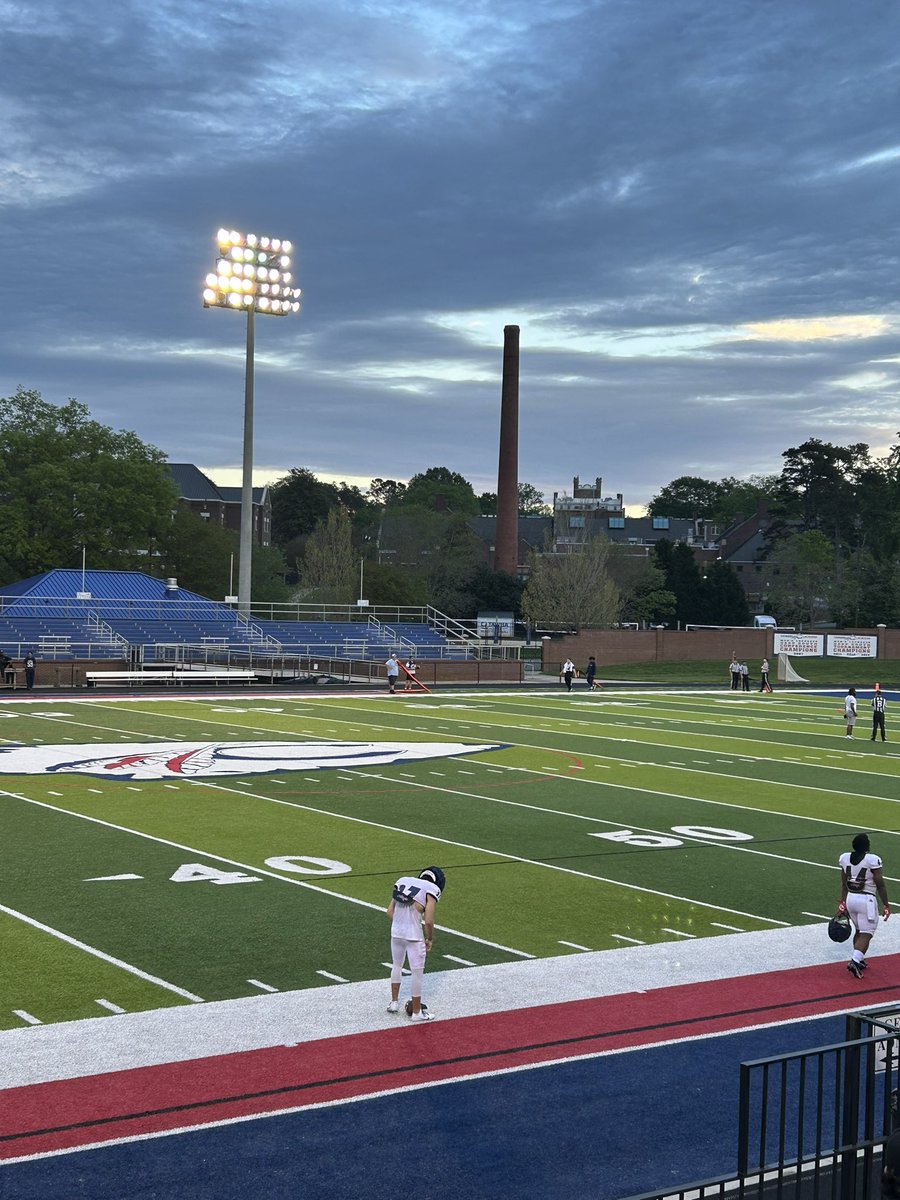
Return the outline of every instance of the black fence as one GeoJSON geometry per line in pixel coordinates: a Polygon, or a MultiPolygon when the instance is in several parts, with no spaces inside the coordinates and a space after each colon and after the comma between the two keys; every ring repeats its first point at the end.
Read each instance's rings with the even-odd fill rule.
{"type": "Polygon", "coordinates": [[[897,1098],[900,1045],[900,1005],[847,1015],[844,1042],[745,1063],[740,1065],[738,1139],[735,1172],[682,1187],[651,1192],[627,1200],[815,1200],[869,1200],[880,1195],[881,1147],[897,1123],[897,1098]]]}

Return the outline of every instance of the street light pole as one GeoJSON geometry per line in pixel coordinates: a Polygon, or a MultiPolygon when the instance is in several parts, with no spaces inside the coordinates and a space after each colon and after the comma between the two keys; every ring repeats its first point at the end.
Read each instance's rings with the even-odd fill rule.
{"type": "Polygon", "coordinates": [[[251,596],[253,531],[253,453],[254,399],[254,306],[248,306],[247,313],[244,408],[241,510],[239,553],[238,610],[246,616],[250,616],[251,596]]]}
{"type": "Polygon", "coordinates": [[[218,307],[247,310],[247,328],[243,437],[238,609],[248,616],[251,606],[252,551],[254,532],[253,489],[254,327],[255,313],[283,316],[299,311],[301,291],[292,286],[290,241],[221,228],[217,235],[218,255],[215,272],[207,275],[203,298],[204,307],[218,307]]]}

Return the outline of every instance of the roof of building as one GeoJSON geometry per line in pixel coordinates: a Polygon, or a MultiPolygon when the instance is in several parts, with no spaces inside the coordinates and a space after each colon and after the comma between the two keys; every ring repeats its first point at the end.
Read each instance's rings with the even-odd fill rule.
{"type": "Polygon", "coordinates": [[[170,590],[165,579],[155,578],[136,571],[55,569],[0,588],[4,597],[73,599],[81,592],[88,592],[95,599],[157,600],[163,598],[210,602],[206,598],[182,588],[170,590]]]}
{"type": "MultiPolygon", "coordinates": [[[[182,463],[166,463],[167,469],[179,490],[182,499],[193,501],[202,501],[240,504],[242,500],[242,487],[219,486],[194,464],[182,463]]],[[[261,504],[265,501],[267,487],[253,487],[253,504],[261,504]]]]}

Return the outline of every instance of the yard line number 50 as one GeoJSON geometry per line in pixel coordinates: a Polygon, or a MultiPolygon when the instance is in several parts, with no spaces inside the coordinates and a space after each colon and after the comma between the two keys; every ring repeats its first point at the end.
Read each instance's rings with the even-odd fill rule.
{"type": "Polygon", "coordinates": [[[739,831],[696,825],[678,825],[671,827],[673,833],[683,835],[680,838],[634,831],[626,829],[610,832],[591,832],[589,836],[617,843],[646,848],[674,848],[684,845],[683,838],[697,839],[727,843],[744,842],[753,840],[752,835],[739,831]]]}

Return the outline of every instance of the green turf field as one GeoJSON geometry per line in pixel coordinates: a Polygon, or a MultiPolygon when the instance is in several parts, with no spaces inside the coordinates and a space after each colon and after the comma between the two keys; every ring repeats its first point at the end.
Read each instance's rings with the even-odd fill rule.
{"type": "Polygon", "coordinates": [[[0,705],[0,923],[0,1029],[387,976],[390,931],[384,913],[395,877],[435,863],[448,874],[429,971],[819,921],[834,908],[839,892],[835,863],[853,831],[870,830],[891,888],[891,866],[899,861],[900,760],[892,745],[869,742],[866,701],[855,741],[844,741],[840,699],[799,694],[576,692],[547,692],[216,699],[57,700],[0,705]],[[491,745],[477,753],[376,765],[184,777],[178,766],[218,743],[340,744],[339,751],[384,742],[491,745]],[[97,757],[90,769],[10,774],[22,746],[54,765],[97,757]],[[155,747],[174,770],[165,779],[119,776],[155,747]]]}

